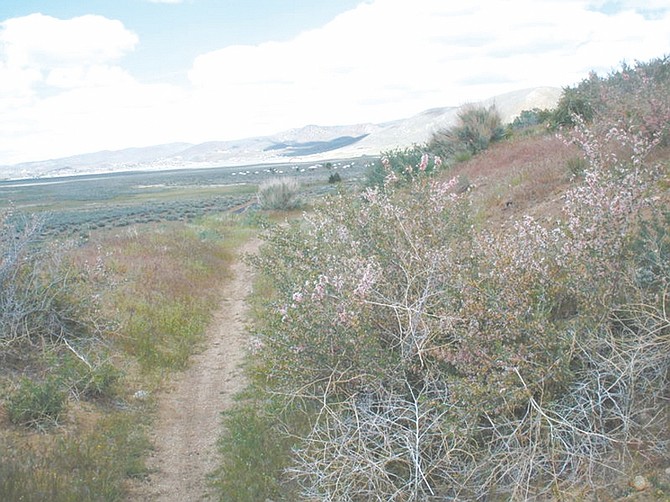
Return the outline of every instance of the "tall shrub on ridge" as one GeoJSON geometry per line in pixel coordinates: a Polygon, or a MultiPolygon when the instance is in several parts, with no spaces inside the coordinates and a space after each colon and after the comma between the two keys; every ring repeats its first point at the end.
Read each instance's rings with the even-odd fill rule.
{"type": "Polygon", "coordinates": [[[446,158],[452,158],[462,153],[475,154],[485,150],[492,143],[501,139],[505,133],[501,118],[494,105],[487,108],[479,106],[467,106],[459,113],[457,123],[453,126],[444,130],[436,132],[432,137],[427,146],[428,150],[446,158]]]}

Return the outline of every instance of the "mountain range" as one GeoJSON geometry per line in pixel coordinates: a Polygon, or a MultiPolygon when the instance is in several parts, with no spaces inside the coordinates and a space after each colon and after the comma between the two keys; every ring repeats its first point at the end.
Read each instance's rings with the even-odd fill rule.
{"type": "MultiPolygon", "coordinates": [[[[212,141],[199,144],[176,143],[111,151],[103,151],[50,160],[23,163],[10,166],[0,166],[0,180],[67,176],[128,171],[138,171],[286,163],[311,162],[356,158],[362,156],[377,155],[381,152],[427,142],[433,133],[455,124],[462,107],[445,107],[429,109],[411,117],[380,124],[371,123],[337,126],[325,126],[311,125],[282,132],[275,135],[227,141],[212,141]]],[[[505,93],[471,105],[489,106],[495,105],[504,123],[511,122],[521,111],[536,108],[554,108],[561,94],[561,89],[550,87],[540,87],[505,93]]]]}

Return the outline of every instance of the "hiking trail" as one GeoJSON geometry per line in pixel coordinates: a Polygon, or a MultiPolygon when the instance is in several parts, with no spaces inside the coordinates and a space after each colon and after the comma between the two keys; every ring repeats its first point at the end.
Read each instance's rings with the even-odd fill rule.
{"type": "Polygon", "coordinates": [[[190,365],[186,371],[177,374],[158,398],[158,412],[150,436],[154,448],[146,462],[150,473],[148,479],[132,487],[128,501],[186,502],[214,500],[208,489],[207,476],[219,465],[220,461],[216,443],[221,431],[221,413],[232,406],[234,395],[245,388],[246,380],[241,366],[246,353],[245,321],[248,307],[246,301],[252,287],[252,273],[249,266],[241,260],[243,255],[256,253],[262,242],[254,237],[237,249],[235,260],[231,266],[231,276],[221,288],[221,304],[214,314],[206,334],[204,350],[192,356],[190,365]]]}

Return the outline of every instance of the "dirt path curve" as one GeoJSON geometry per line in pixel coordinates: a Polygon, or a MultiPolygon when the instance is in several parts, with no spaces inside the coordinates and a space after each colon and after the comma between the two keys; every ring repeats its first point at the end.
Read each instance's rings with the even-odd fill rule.
{"type": "Polygon", "coordinates": [[[240,248],[238,257],[231,268],[231,279],[222,287],[222,301],[219,310],[215,314],[207,334],[205,351],[193,356],[190,368],[178,376],[173,383],[159,399],[159,411],[151,437],[155,449],[147,462],[151,473],[148,481],[132,489],[129,501],[183,502],[213,500],[208,494],[206,476],[219,465],[216,442],[220,433],[221,413],[231,406],[233,396],[245,387],[245,379],[240,366],[244,358],[246,347],[244,333],[247,305],[245,300],[251,291],[251,270],[240,258],[243,254],[256,252],[260,245],[260,240],[252,239],[240,248]]]}

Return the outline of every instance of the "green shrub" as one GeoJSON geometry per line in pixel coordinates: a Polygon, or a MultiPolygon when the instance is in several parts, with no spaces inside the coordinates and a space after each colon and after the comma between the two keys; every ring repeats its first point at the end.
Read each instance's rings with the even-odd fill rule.
{"type": "Polygon", "coordinates": [[[329,175],[328,182],[330,184],[338,183],[342,181],[342,179],[339,173],[334,173],[329,175]]]}
{"type": "Polygon", "coordinates": [[[302,203],[300,196],[300,185],[294,178],[274,178],[260,184],[257,195],[258,202],[261,208],[267,210],[291,210],[299,208],[302,203]]]}
{"type": "Polygon", "coordinates": [[[390,182],[405,182],[420,177],[431,175],[440,170],[443,166],[443,159],[436,155],[432,155],[426,152],[425,148],[416,145],[410,148],[396,149],[382,152],[381,158],[373,163],[366,173],[366,186],[371,187],[381,187],[390,182]]]}
{"type": "Polygon", "coordinates": [[[591,96],[597,92],[600,85],[600,80],[593,74],[586,80],[584,80],[577,88],[565,88],[553,113],[551,119],[551,124],[554,129],[561,127],[571,127],[575,125],[574,116],[578,116],[588,123],[592,121],[594,116],[594,103],[591,96]]]}
{"type": "Polygon", "coordinates": [[[65,409],[66,401],[66,394],[62,388],[60,380],[52,377],[40,382],[36,382],[28,378],[21,379],[17,387],[8,397],[5,404],[8,415],[11,422],[20,425],[41,426],[49,424],[55,424],[65,409]]]}
{"type": "Polygon", "coordinates": [[[61,362],[53,362],[52,365],[58,365],[57,374],[67,388],[78,397],[89,398],[109,398],[114,396],[116,392],[116,386],[124,374],[109,360],[102,359],[98,362],[85,362],[70,353],[57,355],[61,362]]]}
{"type": "Polygon", "coordinates": [[[516,117],[509,126],[511,130],[516,131],[535,127],[539,125],[548,123],[553,112],[551,110],[534,108],[530,110],[522,110],[520,114],[516,117]]]}

